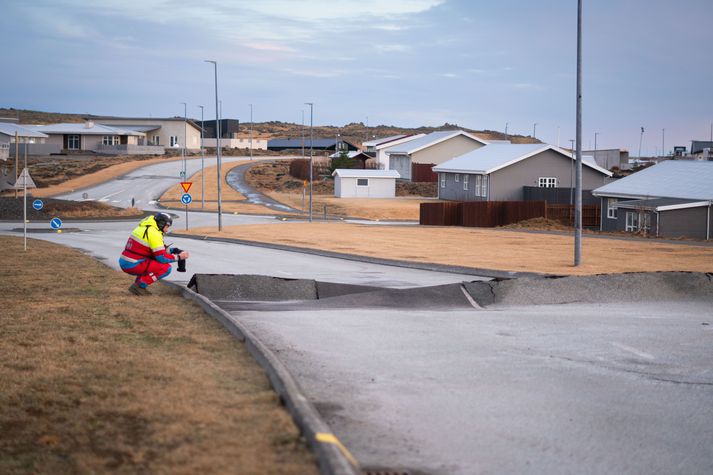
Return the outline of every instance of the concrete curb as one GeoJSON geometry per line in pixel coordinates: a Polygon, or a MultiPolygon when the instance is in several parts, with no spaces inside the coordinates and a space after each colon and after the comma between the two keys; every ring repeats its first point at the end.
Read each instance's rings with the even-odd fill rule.
{"type": "Polygon", "coordinates": [[[316,456],[320,472],[326,475],[357,475],[361,473],[357,462],[336,437],[314,407],[308,400],[295,380],[275,354],[253,335],[240,321],[223,310],[201,295],[179,284],[168,281],[162,281],[166,284],[178,288],[186,298],[195,302],[207,313],[218,321],[239,340],[244,342],[249,352],[266,372],[271,384],[287,408],[316,456]]]}
{"type": "Polygon", "coordinates": [[[232,238],[222,238],[180,233],[172,233],[171,236],[199,240],[231,243],[302,253],[369,263],[440,272],[454,273],[498,279],[509,279],[526,277],[534,278],[562,277],[558,275],[529,272],[518,272],[457,266],[391,259],[364,256],[284,245],[232,238]]]}

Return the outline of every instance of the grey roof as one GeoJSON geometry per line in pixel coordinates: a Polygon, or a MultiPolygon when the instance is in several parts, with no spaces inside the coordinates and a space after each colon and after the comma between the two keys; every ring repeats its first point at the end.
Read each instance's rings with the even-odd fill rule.
{"type": "Polygon", "coordinates": [[[400,174],[394,170],[358,169],[336,169],[331,176],[339,175],[340,177],[353,178],[400,178],[400,174]]]}
{"type": "Polygon", "coordinates": [[[703,151],[703,149],[708,148],[713,148],[713,141],[701,141],[693,140],[691,143],[691,148],[690,152],[691,154],[695,154],[703,151]]]}
{"type": "Polygon", "coordinates": [[[655,198],[653,199],[643,199],[620,201],[616,203],[616,208],[639,209],[655,209],[664,206],[673,206],[698,202],[695,200],[691,200],[671,198],[655,198]]]}
{"type": "Polygon", "coordinates": [[[595,196],[631,197],[636,198],[656,197],[663,198],[675,198],[693,200],[713,200],[713,162],[707,161],[667,160],[618,180],[593,190],[595,196]]]}
{"type": "Polygon", "coordinates": [[[37,131],[30,127],[16,124],[12,123],[6,123],[0,122],[0,133],[10,136],[14,137],[16,133],[20,137],[43,138],[47,138],[48,135],[37,131]]]}
{"type": "MultiPolygon", "coordinates": [[[[296,148],[301,148],[303,142],[301,138],[289,138],[285,139],[268,139],[268,148],[273,147],[296,148]]],[[[309,148],[312,142],[314,148],[330,148],[336,146],[336,138],[316,138],[311,142],[309,137],[305,137],[304,143],[305,148],[309,148]]],[[[345,143],[355,149],[354,145],[345,140],[339,140],[340,143],[345,143]]]]}
{"type": "MultiPolygon", "coordinates": [[[[548,150],[555,151],[567,158],[574,159],[571,154],[551,145],[541,144],[490,144],[455,158],[433,167],[434,172],[487,174],[548,150]]],[[[610,172],[596,165],[596,163],[583,157],[583,164],[604,174],[611,176],[610,172]]]]}
{"type": "Polygon", "coordinates": [[[159,129],[162,126],[158,125],[143,125],[121,124],[111,124],[107,126],[114,127],[112,128],[131,130],[129,131],[147,132],[159,129]]]}
{"type": "Polygon", "coordinates": [[[466,136],[479,142],[484,145],[488,143],[466,132],[459,130],[452,130],[450,131],[443,131],[433,132],[421,137],[410,140],[398,145],[385,149],[386,154],[410,154],[422,149],[436,144],[455,136],[462,135],[466,136]]]}
{"type": "Polygon", "coordinates": [[[408,135],[402,134],[398,135],[396,135],[382,138],[378,138],[373,140],[363,142],[363,146],[367,147],[368,146],[375,146],[379,145],[402,138],[406,137],[408,135]]]}
{"type": "Polygon", "coordinates": [[[62,123],[58,124],[54,124],[38,126],[34,126],[35,130],[48,134],[67,134],[90,135],[124,135],[141,136],[146,135],[142,132],[116,127],[103,125],[94,123],[91,127],[87,127],[85,123],[62,123]]]}
{"type": "MultiPolygon", "coordinates": [[[[363,155],[367,159],[374,158],[371,156],[366,154],[365,152],[357,150],[358,151],[348,151],[347,154],[347,158],[354,158],[360,155],[363,155]]],[[[337,158],[341,157],[342,153],[343,152],[336,152],[328,156],[331,158],[337,158]]]]}

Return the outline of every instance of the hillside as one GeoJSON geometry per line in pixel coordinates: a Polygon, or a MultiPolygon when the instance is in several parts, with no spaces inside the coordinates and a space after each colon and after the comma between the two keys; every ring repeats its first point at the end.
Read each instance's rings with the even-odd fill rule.
{"type": "MultiPolygon", "coordinates": [[[[507,135],[501,132],[488,130],[475,130],[447,123],[440,126],[430,127],[407,128],[390,125],[381,125],[366,127],[362,122],[347,124],[343,126],[315,126],[313,132],[315,138],[331,138],[340,133],[340,138],[359,147],[368,136],[369,139],[404,134],[428,133],[437,131],[461,129],[486,140],[509,140],[514,143],[537,143],[538,141],[529,136],[513,135],[507,135]]],[[[47,112],[7,108],[0,108],[0,118],[19,118],[19,123],[30,124],[45,124],[65,122],[82,122],[85,117],[95,117],[90,114],[63,113],[47,112]]],[[[254,123],[252,128],[254,137],[269,138],[300,138],[303,132],[301,124],[276,121],[254,123]]],[[[305,136],[309,137],[309,127],[305,126],[304,130],[305,136]]],[[[246,124],[243,129],[245,135],[249,134],[246,124]]]]}

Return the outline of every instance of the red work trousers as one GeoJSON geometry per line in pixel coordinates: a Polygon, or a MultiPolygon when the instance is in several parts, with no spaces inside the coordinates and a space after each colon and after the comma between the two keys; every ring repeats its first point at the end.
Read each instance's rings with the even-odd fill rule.
{"type": "Polygon", "coordinates": [[[152,259],[148,259],[132,268],[122,268],[123,271],[132,275],[136,275],[136,282],[142,287],[146,287],[160,279],[164,278],[170,274],[171,270],[171,263],[161,263],[152,259]]]}

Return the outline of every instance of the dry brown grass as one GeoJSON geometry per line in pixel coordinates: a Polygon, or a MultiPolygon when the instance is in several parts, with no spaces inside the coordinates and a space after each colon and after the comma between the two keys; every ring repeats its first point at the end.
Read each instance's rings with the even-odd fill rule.
{"type": "Polygon", "coordinates": [[[372,226],[329,222],[287,223],[277,225],[251,225],[227,227],[219,234],[215,228],[198,228],[189,230],[191,234],[228,237],[382,258],[511,271],[521,271],[573,275],[649,271],[713,271],[713,247],[663,243],[654,241],[610,239],[587,237],[583,238],[583,266],[573,267],[573,238],[568,236],[476,228],[419,226],[372,226]]]}
{"type": "Polygon", "coordinates": [[[72,249],[40,241],[28,240],[28,253],[22,251],[22,239],[0,236],[4,253],[0,286],[0,307],[4,310],[0,322],[0,408],[0,474],[48,473],[269,473],[302,474],[318,472],[312,457],[263,373],[241,344],[232,338],[220,325],[167,286],[155,285],[153,297],[139,298],[126,292],[131,279],[72,249]]]}

